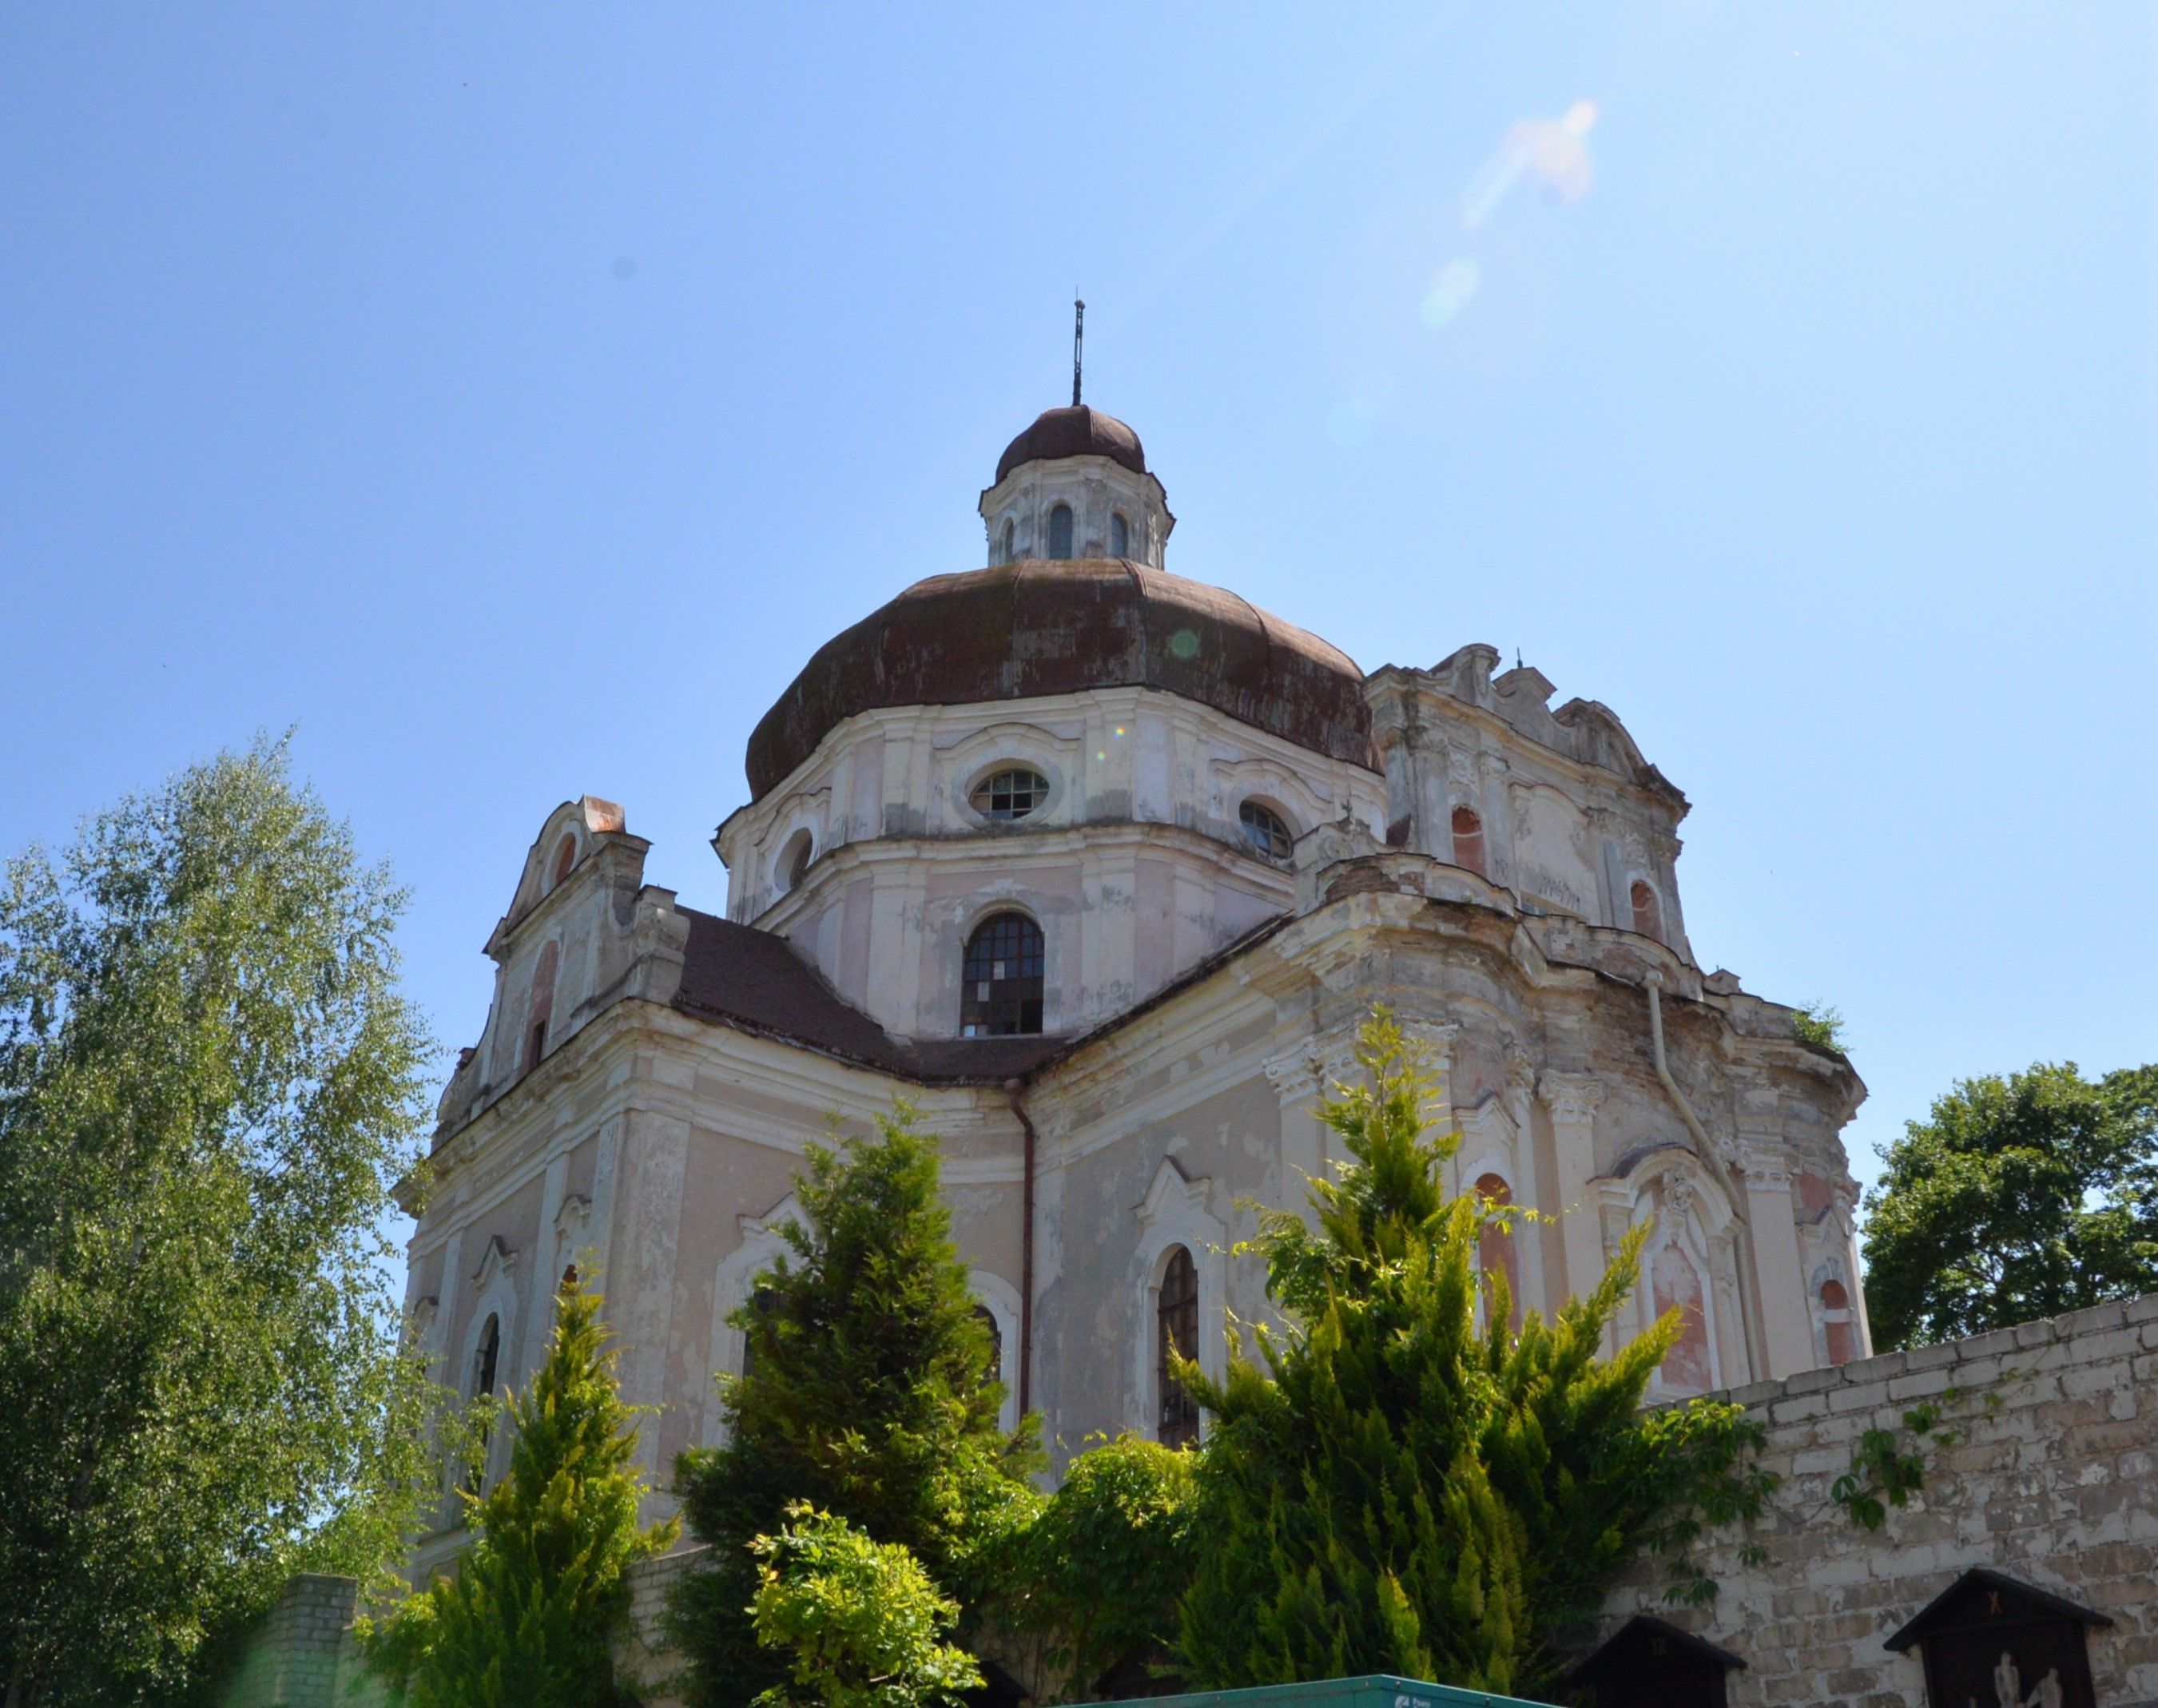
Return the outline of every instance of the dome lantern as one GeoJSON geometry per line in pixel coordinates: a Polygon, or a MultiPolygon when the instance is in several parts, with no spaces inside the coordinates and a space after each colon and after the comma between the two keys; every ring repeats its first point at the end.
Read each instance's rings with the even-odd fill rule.
{"type": "Polygon", "coordinates": [[[1126,423],[1084,405],[1046,410],[1006,448],[998,464],[994,481],[979,498],[990,566],[1031,559],[1122,559],[1159,570],[1168,536],[1175,524],[1160,481],[1148,470],[1139,437],[1126,423]]]}

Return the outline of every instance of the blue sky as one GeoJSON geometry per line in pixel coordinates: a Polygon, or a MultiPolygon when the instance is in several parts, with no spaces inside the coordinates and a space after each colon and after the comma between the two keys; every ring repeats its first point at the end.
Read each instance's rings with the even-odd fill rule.
{"type": "Polygon", "coordinates": [[[1856,1168],[1959,1076],[2071,1057],[2095,1070],[2153,1059],[2154,877],[2154,13],[2146,6],[1755,5],[1479,7],[9,8],[0,21],[0,849],[63,838],[83,813],[253,731],[297,725],[299,765],[412,887],[409,974],[448,1045],[475,1037],[490,985],[481,947],[547,809],[584,791],[622,802],[660,882],[717,908],[725,878],[705,839],[740,801],[747,730],[818,643],[912,580],[983,560],[974,500],[1006,439],[1067,390],[1070,297],[1088,299],[1088,399],[1138,427],[1180,519],[1169,566],[1238,590],[1378,667],[1486,640],[1613,710],[1694,803],[1680,876],[1695,947],[1770,997],[1837,1003],[1873,1097],[1849,1134],[1856,1168]]]}

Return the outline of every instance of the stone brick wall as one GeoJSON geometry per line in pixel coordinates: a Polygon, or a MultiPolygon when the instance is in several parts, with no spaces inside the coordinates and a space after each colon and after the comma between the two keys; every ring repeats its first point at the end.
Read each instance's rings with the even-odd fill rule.
{"type": "Polygon", "coordinates": [[[291,1579],[247,1647],[223,1695],[224,1708],[379,1708],[387,1699],[375,1681],[364,1676],[351,1631],[357,1607],[358,1582],[349,1577],[305,1573],[291,1579]]]}
{"type": "Polygon", "coordinates": [[[1784,1479],[1753,1540],[1766,1549],[1765,1563],[1742,1566],[1740,1535],[1720,1532],[1699,1545],[1695,1558],[1722,1586],[1711,1608],[1675,1609],[1664,1601],[1664,1565],[1642,1561],[1607,1602],[1599,1636],[1638,1612],[1665,1617],[1744,1657],[1748,1668],[1730,1680],[1733,1705],[1835,1703],[1869,1708],[1917,1708],[1927,1700],[1918,1659],[1887,1652],[1883,1641],[1970,1566],[1986,1566],[2110,1615],[2114,1626],[2090,1632],[2089,1651],[2098,1701],[2107,1708],[2152,1708],[2158,1704],[2158,1295],[1938,1346],[1886,1355],[1740,1389],[1730,1395],[1768,1427],[1767,1467],[1784,1479]],[[1866,1427],[1897,1426],[1907,1408],[1930,1399],[1960,1438],[1927,1454],[1926,1488],[1874,1533],[1862,1532],[1829,1497],[1866,1427]]]}

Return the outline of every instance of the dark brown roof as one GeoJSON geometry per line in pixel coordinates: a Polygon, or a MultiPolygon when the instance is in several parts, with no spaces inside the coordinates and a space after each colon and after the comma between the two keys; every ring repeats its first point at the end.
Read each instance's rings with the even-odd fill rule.
{"type": "Polygon", "coordinates": [[[1227,591],[1123,560],[1028,560],[922,581],[822,648],[756,727],[747,747],[746,768],[752,797],[762,797],[805,760],[842,720],[876,707],[989,703],[1116,686],[1147,686],[1180,694],[1315,751],[1366,766],[1374,764],[1361,670],[1339,649],[1227,591]]]}
{"type": "Polygon", "coordinates": [[[1023,1076],[1069,1041],[1062,1037],[1041,1035],[906,1042],[896,1039],[843,998],[781,937],[687,908],[681,909],[690,926],[677,1005],[684,1010],[919,1082],[997,1083],[1023,1076]]]}
{"type": "Polygon", "coordinates": [[[1107,457],[1137,473],[1147,473],[1143,446],[1134,431],[1123,422],[1085,405],[1046,410],[1007,446],[997,465],[995,480],[999,482],[1014,469],[1029,462],[1089,456],[1107,457]]]}

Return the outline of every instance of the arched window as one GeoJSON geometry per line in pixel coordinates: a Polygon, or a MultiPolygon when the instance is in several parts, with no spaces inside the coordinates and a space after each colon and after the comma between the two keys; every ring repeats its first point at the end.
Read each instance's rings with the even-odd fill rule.
{"type": "Polygon", "coordinates": [[[1464,805],[1454,807],[1450,818],[1453,864],[1483,875],[1488,875],[1484,831],[1480,818],[1473,808],[1464,805]]]}
{"type": "Polygon", "coordinates": [[[1633,920],[1633,929],[1639,933],[1660,941],[1662,937],[1662,925],[1660,900],[1654,889],[1645,881],[1636,880],[1631,885],[1629,899],[1633,920]]]}
{"type": "Polygon", "coordinates": [[[550,941],[541,950],[532,979],[527,1010],[525,1035],[521,1072],[529,1072],[539,1064],[546,1049],[559,958],[557,943],[550,941]]]}
{"type": "MultiPolygon", "coordinates": [[[[777,1296],[770,1287],[758,1286],[752,1293],[746,1303],[752,1318],[759,1319],[770,1318],[777,1308],[777,1296]]],[[[750,1378],[754,1364],[758,1335],[756,1324],[753,1324],[744,1330],[739,1375],[745,1381],[750,1378]]]]}
{"type": "Polygon", "coordinates": [[[1002,1381],[1002,1343],[1001,1330],[995,1316],[987,1307],[977,1305],[973,1314],[981,1324],[989,1340],[990,1356],[986,1370],[985,1382],[1002,1381]]]}
{"type": "Polygon", "coordinates": [[[1128,520],[1122,513],[1113,513],[1110,518],[1109,532],[1110,556],[1116,558],[1124,558],[1129,555],[1129,531],[1128,520]]]}
{"type": "Polygon", "coordinates": [[[1716,1385],[1706,1314],[1706,1292],[1702,1275],[1686,1250],[1675,1241],[1666,1241],[1655,1250],[1648,1267],[1652,1308],[1659,1317],[1675,1308],[1680,1314],[1680,1336],[1660,1368],[1661,1379],[1670,1390],[1680,1394],[1703,1394],[1716,1385]]]}
{"type": "Polygon", "coordinates": [[[1073,513],[1068,505],[1060,503],[1052,508],[1049,517],[1047,556],[1052,560],[1070,560],[1073,555],[1073,513]]]}
{"type": "Polygon", "coordinates": [[[1829,1363],[1838,1365],[1854,1360],[1859,1355],[1854,1315],[1847,1290],[1837,1279],[1830,1278],[1823,1282],[1819,1295],[1822,1309],[1829,1363]]]}
{"type": "MultiPolygon", "coordinates": [[[[1486,1276],[1504,1275],[1509,1298],[1508,1323],[1513,1329],[1520,1327],[1523,1309],[1518,1251],[1510,1226],[1497,1219],[1484,1225],[1479,1237],[1479,1267],[1486,1276]]],[[[1475,1182],[1474,1189],[1489,1205],[1502,1208],[1511,1204],[1511,1190],[1506,1181],[1495,1173],[1486,1173],[1475,1182]]]]}
{"type": "Polygon", "coordinates": [[[1247,839],[1254,849],[1271,859],[1283,859],[1291,856],[1293,839],[1287,823],[1279,813],[1259,801],[1247,799],[1239,806],[1239,820],[1247,839]]]}
{"type": "Polygon", "coordinates": [[[500,1318],[498,1313],[490,1313],[483,1328],[474,1357],[469,1398],[478,1398],[494,1393],[498,1379],[501,1339],[500,1318]]]}
{"type": "Polygon", "coordinates": [[[1004,521],[1001,530],[999,562],[1009,563],[1014,560],[1015,555],[1015,522],[1008,517],[1004,521]]]}
{"type": "Polygon", "coordinates": [[[1157,1437],[1163,1444],[1179,1447],[1195,1442],[1199,1433],[1199,1412],[1195,1401],[1174,1376],[1169,1362],[1172,1352],[1182,1358],[1196,1357],[1199,1323],[1198,1281],[1195,1266],[1189,1251],[1180,1245],[1171,1249],[1158,1294],[1155,1326],[1157,1384],[1159,1398],[1157,1437]]]}
{"type": "Polygon", "coordinates": [[[790,892],[799,885],[807,874],[814,857],[815,849],[813,836],[807,828],[797,831],[787,844],[782,861],[786,890],[790,892]]]}
{"type": "Polygon", "coordinates": [[[550,888],[558,885],[567,876],[576,863],[577,850],[574,835],[567,835],[562,840],[556,853],[550,883],[550,888]]]}
{"type": "Polygon", "coordinates": [[[995,771],[976,784],[969,797],[970,804],[986,818],[1009,823],[1030,816],[1045,804],[1050,793],[1050,785],[1044,776],[1029,767],[1013,767],[995,771]]]}
{"type": "Polygon", "coordinates": [[[1044,1028],[1045,942],[1040,926],[1025,915],[1006,911],[991,916],[977,927],[967,942],[963,966],[962,1036],[970,1037],[1040,1034],[1044,1028]]]}

